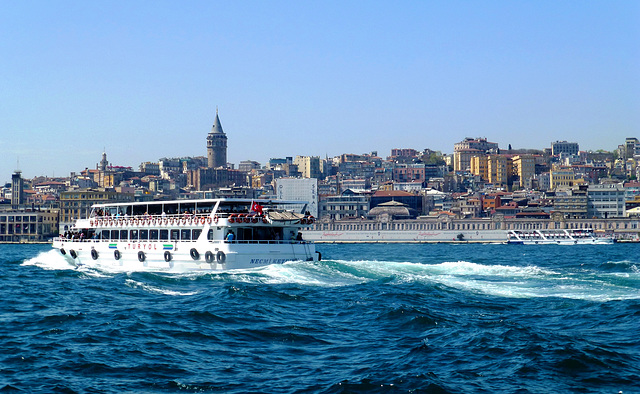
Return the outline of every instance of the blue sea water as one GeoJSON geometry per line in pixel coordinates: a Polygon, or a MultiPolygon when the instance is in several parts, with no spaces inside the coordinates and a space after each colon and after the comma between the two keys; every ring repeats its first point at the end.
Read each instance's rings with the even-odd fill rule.
{"type": "Polygon", "coordinates": [[[308,393],[447,393],[476,392],[521,393],[573,392],[580,393],[640,393],[640,245],[562,246],[377,244],[319,245],[324,261],[290,263],[237,272],[214,274],[113,273],[71,268],[49,245],[0,245],[0,392],[123,393],[221,392],[308,393]]]}

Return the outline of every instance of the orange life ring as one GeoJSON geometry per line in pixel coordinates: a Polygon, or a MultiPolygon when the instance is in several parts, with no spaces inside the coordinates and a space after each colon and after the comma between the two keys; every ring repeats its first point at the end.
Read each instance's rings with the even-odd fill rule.
{"type": "Polygon", "coordinates": [[[228,220],[229,223],[234,223],[235,219],[234,217],[229,217],[228,220]]]}
{"type": "Polygon", "coordinates": [[[308,221],[304,218],[301,218],[300,220],[300,224],[306,224],[307,222],[308,221]]]}
{"type": "MultiPolygon", "coordinates": [[[[218,221],[219,220],[217,215],[215,215],[213,220],[216,224],[218,221]]],[[[211,224],[212,222],[212,221],[211,217],[208,217],[207,220],[208,224],[211,224]]]]}
{"type": "Polygon", "coordinates": [[[251,222],[253,223],[257,223],[258,222],[258,218],[254,216],[254,217],[251,218],[251,222]]]}
{"type": "Polygon", "coordinates": [[[262,218],[263,223],[268,223],[268,219],[265,217],[262,218]]]}
{"type": "Polygon", "coordinates": [[[243,220],[245,224],[246,223],[249,223],[251,219],[247,216],[245,216],[243,220]]]}

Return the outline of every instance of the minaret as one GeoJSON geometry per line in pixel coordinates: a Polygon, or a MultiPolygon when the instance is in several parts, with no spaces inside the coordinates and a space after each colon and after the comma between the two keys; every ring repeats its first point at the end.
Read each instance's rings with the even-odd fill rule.
{"type": "Polygon", "coordinates": [[[226,167],[227,163],[227,137],[222,128],[219,118],[217,107],[216,110],[216,117],[213,125],[207,137],[208,168],[226,167]]]}

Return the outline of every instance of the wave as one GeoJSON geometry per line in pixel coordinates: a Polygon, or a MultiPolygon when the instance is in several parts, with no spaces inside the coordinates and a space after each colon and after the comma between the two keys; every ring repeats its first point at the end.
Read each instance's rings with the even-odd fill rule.
{"type": "Polygon", "coordinates": [[[310,286],[336,287],[378,282],[400,285],[409,283],[430,286],[442,285],[459,290],[507,298],[534,298],[553,297],[602,302],[626,299],[639,299],[640,275],[631,268],[624,274],[595,271],[563,271],[533,266],[516,266],[481,264],[465,261],[447,262],[432,264],[380,261],[352,261],[332,260],[317,262],[296,262],[265,267],[244,273],[234,279],[242,281],[276,284],[288,283],[310,286]]]}
{"type": "MultiPolygon", "coordinates": [[[[187,281],[209,281],[229,283],[247,283],[273,285],[286,284],[315,287],[332,287],[351,286],[375,282],[392,285],[415,284],[426,286],[444,286],[463,291],[509,298],[531,298],[554,297],[602,302],[627,299],[640,299],[640,273],[636,265],[628,261],[607,262],[591,270],[583,268],[555,269],[544,268],[533,265],[513,265],[483,264],[466,261],[447,261],[435,264],[368,260],[324,260],[319,262],[298,261],[249,269],[224,272],[154,273],[145,273],[143,277],[125,281],[127,286],[150,292],[173,296],[191,296],[200,291],[176,291],[176,283],[166,283],[167,280],[187,281]]],[[[34,265],[46,270],[77,270],[91,277],[111,276],[115,274],[84,267],[76,269],[54,250],[41,253],[35,257],[24,261],[22,265],[34,265]]]]}
{"type": "Polygon", "coordinates": [[[41,252],[36,256],[32,258],[26,260],[20,265],[29,266],[37,266],[43,269],[48,270],[72,270],[76,268],[71,264],[61,255],[57,251],[52,249],[45,252],[41,252]]]}

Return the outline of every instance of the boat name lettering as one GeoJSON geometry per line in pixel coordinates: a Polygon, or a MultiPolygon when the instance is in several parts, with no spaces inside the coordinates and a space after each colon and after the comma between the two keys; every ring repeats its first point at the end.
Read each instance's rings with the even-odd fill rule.
{"type": "Polygon", "coordinates": [[[149,243],[150,244],[142,243],[128,243],[126,249],[130,249],[149,250],[157,250],[157,246],[154,242],[153,244],[149,243]]]}
{"type": "Polygon", "coordinates": [[[283,264],[288,261],[292,261],[289,259],[274,259],[267,258],[263,259],[251,259],[250,264],[283,264]]]}

